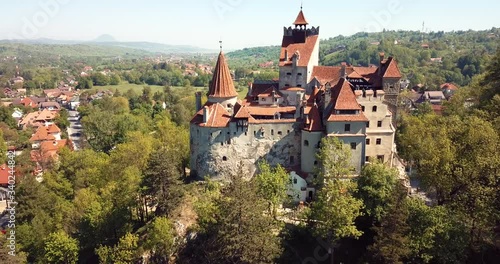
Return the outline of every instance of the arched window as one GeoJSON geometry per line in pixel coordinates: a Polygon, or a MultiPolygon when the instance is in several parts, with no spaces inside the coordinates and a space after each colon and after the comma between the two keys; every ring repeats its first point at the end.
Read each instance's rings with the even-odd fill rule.
{"type": "Polygon", "coordinates": [[[377,112],[377,106],[373,106],[372,108],[372,112],[377,112]]]}
{"type": "Polygon", "coordinates": [[[294,184],[297,184],[297,178],[294,178],[293,181],[294,184]]]}
{"type": "Polygon", "coordinates": [[[225,156],[224,155],[222,159],[224,160],[222,161],[227,161],[227,157],[225,156]]]}
{"type": "Polygon", "coordinates": [[[308,140],[304,140],[304,146],[309,146],[309,144],[308,140]]]}

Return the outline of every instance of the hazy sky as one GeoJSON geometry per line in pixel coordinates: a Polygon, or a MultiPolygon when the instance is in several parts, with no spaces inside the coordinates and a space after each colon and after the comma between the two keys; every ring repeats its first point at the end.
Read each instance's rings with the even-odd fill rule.
{"type": "MultiPolygon", "coordinates": [[[[283,26],[290,26],[299,12],[301,0],[128,0],[24,0],[20,1],[0,0],[0,39],[24,39],[47,38],[70,40],[91,40],[103,34],[109,34],[121,41],[147,41],[171,44],[187,44],[217,50],[219,38],[223,39],[225,49],[230,49],[266,45],[280,45],[283,26]]],[[[384,28],[389,29],[421,30],[423,20],[428,31],[471,29],[487,29],[500,26],[500,0],[477,0],[473,1],[453,0],[372,0],[368,1],[304,0],[303,5],[305,15],[311,26],[321,26],[320,37],[327,38],[339,35],[351,35],[360,31],[380,31],[384,28]]]]}

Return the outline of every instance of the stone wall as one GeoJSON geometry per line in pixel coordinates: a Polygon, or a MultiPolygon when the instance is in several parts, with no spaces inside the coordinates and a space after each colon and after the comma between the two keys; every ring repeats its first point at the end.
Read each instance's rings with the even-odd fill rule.
{"type": "Polygon", "coordinates": [[[258,162],[265,159],[272,165],[280,164],[285,167],[300,166],[300,134],[297,123],[278,123],[275,122],[267,124],[250,124],[248,129],[237,128],[235,123],[231,123],[229,127],[225,128],[208,128],[191,125],[191,171],[196,177],[201,178],[208,176],[216,178],[224,178],[233,173],[238,173],[241,166],[243,166],[243,173],[251,177],[254,175],[258,162]]]}

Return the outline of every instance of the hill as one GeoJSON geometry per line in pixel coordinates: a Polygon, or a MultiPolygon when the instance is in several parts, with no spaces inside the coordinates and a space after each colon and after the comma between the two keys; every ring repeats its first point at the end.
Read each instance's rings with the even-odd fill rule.
{"type": "MultiPolygon", "coordinates": [[[[385,52],[386,56],[394,56],[397,60],[404,75],[413,84],[422,84],[430,89],[436,89],[438,85],[448,81],[461,85],[467,85],[470,81],[472,76],[483,73],[487,62],[499,47],[500,29],[492,28],[491,30],[477,31],[463,31],[422,33],[417,31],[389,31],[374,33],[361,32],[351,36],[341,36],[320,40],[320,65],[339,65],[342,61],[354,65],[367,66],[371,64],[378,64],[379,58],[379,52],[385,52]]],[[[246,63],[247,67],[258,68],[258,64],[268,61],[272,61],[277,64],[279,53],[279,46],[267,46],[240,50],[227,54],[232,67],[238,67],[246,63]]]]}

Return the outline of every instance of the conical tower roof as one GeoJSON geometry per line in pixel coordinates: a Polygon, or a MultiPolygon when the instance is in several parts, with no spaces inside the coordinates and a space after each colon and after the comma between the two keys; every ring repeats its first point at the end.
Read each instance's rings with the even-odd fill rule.
{"type": "Polygon", "coordinates": [[[302,9],[301,9],[294,23],[293,24],[297,26],[302,25],[308,25],[308,24],[307,20],[306,20],[304,15],[302,9]]]}
{"type": "Polygon", "coordinates": [[[215,67],[213,76],[212,80],[210,84],[208,96],[210,97],[221,98],[235,97],[239,95],[236,92],[230,71],[226,62],[225,57],[222,51],[221,51],[218,57],[218,59],[215,67]]]}

